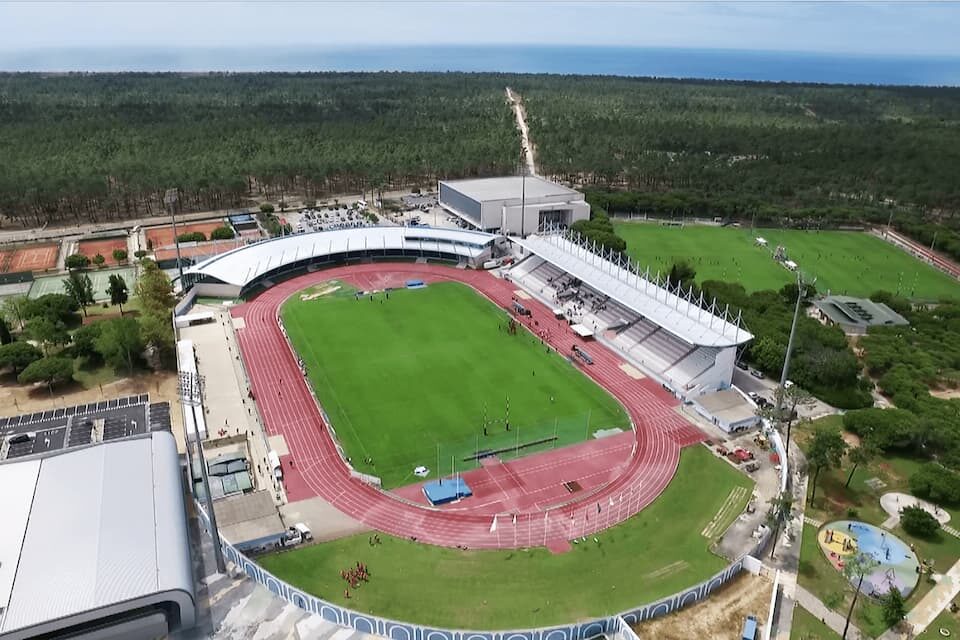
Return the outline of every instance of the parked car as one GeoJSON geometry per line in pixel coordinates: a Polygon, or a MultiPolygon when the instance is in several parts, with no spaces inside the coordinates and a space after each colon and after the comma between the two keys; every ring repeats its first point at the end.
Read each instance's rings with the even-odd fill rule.
{"type": "Polygon", "coordinates": [[[745,363],[739,361],[735,363],[737,368],[746,371],[749,369],[748,365],[745,363]]]}
{"type": "Polygon", "coordinates": [[[754,377],[759,379],[763,379],[764,377],[763,373],[758,370],[754,369],[749,369],[749,374],[754,377]]]}

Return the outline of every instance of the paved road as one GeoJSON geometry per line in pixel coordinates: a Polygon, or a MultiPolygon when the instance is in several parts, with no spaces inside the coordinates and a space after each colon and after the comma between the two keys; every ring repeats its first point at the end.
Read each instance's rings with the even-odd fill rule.
{"type": "MultiPolygon", "coordinates": [[[[774,393],[779,382],[766,377],[759,379],[738,368],[734,370],[733,384],[746,392],[755,392],[772,402],[774,398],[774,393]]],[[[815,401],[810,407],[798,407],[798,415],[802,418],[808,418],[812,419],[837,413],[837,409],[819,400],[815,401]]]]}

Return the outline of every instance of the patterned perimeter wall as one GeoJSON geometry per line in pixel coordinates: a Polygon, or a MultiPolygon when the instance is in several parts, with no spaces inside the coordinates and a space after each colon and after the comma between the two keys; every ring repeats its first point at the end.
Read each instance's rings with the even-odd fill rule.
{"type": "MultiPolygon", "coordinates": [[[[225,558],[244,570],[247,576],[268,589],[277,596],[298,607],[345,627],[395,640],[584,640],[603,634],[614,635],[620,631],[623,624],[632,625],[671,613],[700,601],[738,575],[744,568],[744,555],[722,571],[705,581],[678,593],[620,614],[574,624],[523,630],[479,631],[440,629],[387,619],[346,609],[303,592],[276,577],[225,541],[221,540],[225,558]]],[[[202,524],[209,533],[209,521],[203,506],[197,501],[196,506],[202,524]]],[[[757,554],[765,547],[769,536],[765,535],[748,555],[757,554]]]]}

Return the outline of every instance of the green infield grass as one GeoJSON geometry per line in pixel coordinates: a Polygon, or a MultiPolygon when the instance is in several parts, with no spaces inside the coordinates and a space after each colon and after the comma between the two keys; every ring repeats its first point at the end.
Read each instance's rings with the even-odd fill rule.
{"type": "Polygon", "coordinates": [[[353,290],[338,282],[315,286],[291,297],[283,306],[282,316],[291,341],[307,367],[309,379],[355,469],[380,477],[386,488],[414,482],[413,468],[423,465],[431,469],[430,478],[476,467],[476,451],[495,451],[502,459],[586,440],[596,429],[629,428],[629,420],[619,403],[563,357],[520,328],[514,336],[507,333],[508,315],[470,288],[459,283],[438,283],[419,290],[404,289],[357,299],[353,290]]]}
{"type": "Polygon", "coordinates": [[[675,593],[720,571],[728,562],[707,550],[712,540],[701,534],[737,487],[743,487],[737,507],[741,511],[750,497],[752,481],[700,445],[683,449],[677,474],[662,495],[634,518],[576,545],[567,553],[555,555],[543,548],[505,551],[462,551],[419,544],[381,535],[382,544],[371,546],[368,533],[261,557],[258,561],[277,576],[310,593],[355,610],[401,620],[446,627],[472,629],[506,629],[558,624],[615,613],[675,593]],[[359,561],[367,565],[372,578],[345,597],[346,584],[339,574],[359,561]]]}
{"type": "Polygon", "coordinates": [[[772,252],[779,244],[785,247],[788,258],[798,263],[805,276],[817,279],[816,286],[819,292],[865,296],[881,289],[922,300],[934,300],[946,297],[960,298],[960,282],[876,237],[862,232],[756,229],[691,225],[673,227],[644,223],[615,223],[616,232],[626,240],[629,255],[643,265],[666,272],[678,260],[687,260],[696,268],[698,281],[719,280],[741,283],[747,291],[777,289],[794,280],[795,276],[772,259],[772,252]],[[768,247],[756,246],[755,239],[758,235],[768,241],[768,247]]]}

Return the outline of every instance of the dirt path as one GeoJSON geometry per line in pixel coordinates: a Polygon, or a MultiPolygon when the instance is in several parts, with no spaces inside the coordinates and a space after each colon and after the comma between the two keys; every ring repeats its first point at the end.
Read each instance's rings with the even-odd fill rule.
{"type": "Polygon", "coordinates": [[[656,638],[660,640],[687,640],[691,638],[710,638],[714,640],[740,640],[743,623],[747,615],[754,615],[761,626],[765,624],[768,616],[772,584],[769,580],[745,572],[720,590],[712,594],[703,602],[670,615],[640,624],[633,628],[641,638],[656,638]]]}
{"type": "Polygon", "coordinates": [[[529,175],[537,176],[535,157],[535,151],[530,141],[529,130],[526,121],[525,109],[522,102],[522,97],[516,93],[509,87],[506,87],[506,92],[507,98],[513,108],[517,122],[517,126],[521,133],[525,164],[529,175]]]}

